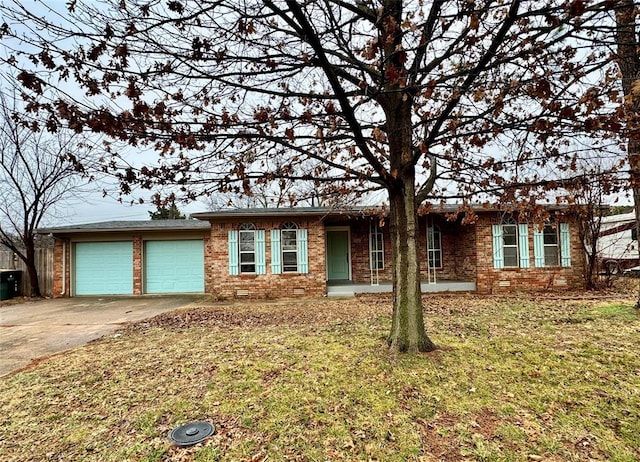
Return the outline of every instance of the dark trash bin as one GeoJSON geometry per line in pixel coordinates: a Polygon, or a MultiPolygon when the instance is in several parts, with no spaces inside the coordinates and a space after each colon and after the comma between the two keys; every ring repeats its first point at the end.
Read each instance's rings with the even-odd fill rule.
{"type": "Polygon", "coordinates": [[[21,285],[22,277],[22,271],[18,270],[0,270],[0,300],[6,300],[22,295],[21,285]]]}
{"type": "Polygon", "coordinates": [[[5,300],[7,300],[11,298],[10,293],[11,293],[10,288],[10,283],[8,282],[0,282],[0,301],[5,300]]]}

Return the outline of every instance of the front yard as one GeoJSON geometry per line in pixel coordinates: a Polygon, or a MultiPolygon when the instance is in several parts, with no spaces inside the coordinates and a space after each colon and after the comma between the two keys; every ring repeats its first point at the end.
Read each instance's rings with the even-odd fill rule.
{"type": "Polygon", "coordinates": [[[390,297],[370,296],[346,300],[301,300],[288,302],[211,305],[161,316],[72,351],[45,360],[28,370],[0,379],[0,460],[134,461],[342,461],[581,461],[588,460],[639,461],[640,455],[640,317],[631,298],[560,299],[536,297],[506,298],[459,295],[425,297],[427,330],[441,349],[428,355],[394,356],[385,349],[384,338],[390,327],[390,297]],[[166,436],[173,427],[200,419],[216,424],[216,434],[201,444],[186,449],[172,446],[166,436]]]}

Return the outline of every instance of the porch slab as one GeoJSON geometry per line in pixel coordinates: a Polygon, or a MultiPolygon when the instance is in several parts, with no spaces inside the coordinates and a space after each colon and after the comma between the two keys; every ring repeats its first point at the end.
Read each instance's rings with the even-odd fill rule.
{"type": "MultiPolygon", "coordinates": [[[[377,285],[373,285],[364,283],[349,283],[342,282],[338,283],[327,283],[327,296],[355,296],[356,294],[375,293],[388,293],[392,292],[392,283],[381,283],[377,285]]],[[[467,281],[439,281],[435,283],[422,282],[421,287],[422,293],[455,292],[476,292],[476,283],[467,281]]]]}

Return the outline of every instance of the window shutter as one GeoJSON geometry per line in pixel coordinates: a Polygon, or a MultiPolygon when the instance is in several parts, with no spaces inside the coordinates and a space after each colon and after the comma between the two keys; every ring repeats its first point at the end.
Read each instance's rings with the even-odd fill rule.
{"type": "Polygon", "coordinates": [[[281,235],[280,230],[276,229],[271,230],[271,270],[272,274],[281,274],[282,270],[281,263],[281,241],[280,237],[281,235]]]}
{"type": "Polygon", "coordinates": [[[544,246],[544,228],[540,229],[538,225],[534,225],[534,259],[535,267],[545,267],[544,246]]]}
{"type": "Polygon", "coordinates": [[[528,233],[528,224],[519,224],[518,227],[519,251],[520,259],[519,263],[521,268],[529,268],[530,266],[529,246],[528,233]]]}
{"type": "Polygon", "coordinates": [[[492,225],[493,241],[493,256],[494,268],[500,269],[504,267],[504,263],[503,240],[502,242],[503,236],[502,229],[501,225],[492,225]]]}
{"type": "Polygon", "coordinates": [[[571,267],[571,253],[570,242],[569,223],[559,223],[560,234],[561,256],[561,265],[564,267],[571,267]]]}
{"type": "Polygon", "coordinates": [[[298,272],[302,274],[308,274],[308,234],[306,229],[297,229],[297,242],[298,272]]]}
{"type": "Polygon", "coordinates": [[[238,236],[239,234],[237,230],[232,230],[228,232],[228,247],[229,269],[229,275],[239,275],[239,263],[238,236]]]}
{"type": "Polygon", "coordinates": [[[256,274],[266,274],[266,255],[265,230],[255,230],[255,248],[256,270],[256,274]]]}

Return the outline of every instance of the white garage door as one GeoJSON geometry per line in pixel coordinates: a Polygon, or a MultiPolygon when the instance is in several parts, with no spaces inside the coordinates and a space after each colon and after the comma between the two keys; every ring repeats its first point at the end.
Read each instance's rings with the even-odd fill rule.
{"type": "Polygon", "coordinates": [[[125,295],[133,293],[133,245],[131,241],[119,241],[117,242],[88,242],[75,244],[75,295],[125,295]]]}
{"type": "Polygon", "coordinates": [[[145,292],[150,294],[169,293],[193,293],[204,292],[204,245],[203,240],[145,241],[144,271],[145,277],[145,292]]]}

